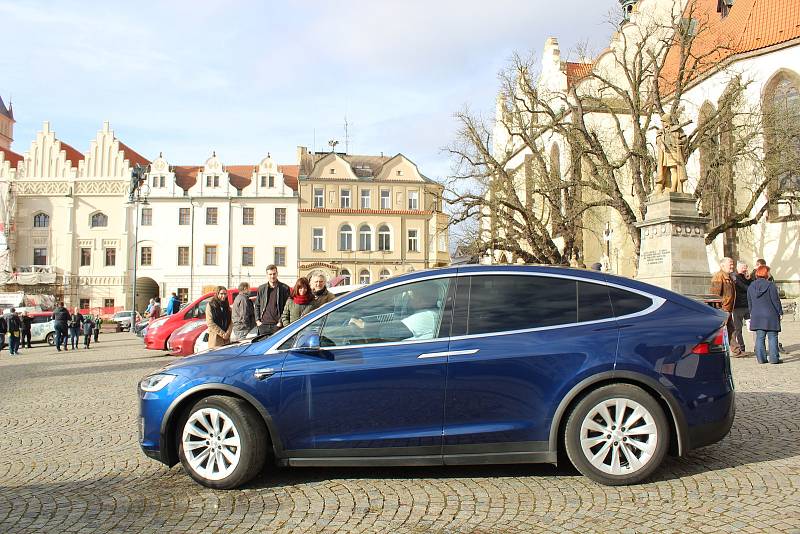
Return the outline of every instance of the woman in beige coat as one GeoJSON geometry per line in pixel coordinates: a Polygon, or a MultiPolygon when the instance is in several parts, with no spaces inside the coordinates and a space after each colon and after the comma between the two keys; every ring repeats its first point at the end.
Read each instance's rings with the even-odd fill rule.
{"type": "Polygon", "coordinates": [[[231,317],[231,311],[227,297],[227,289],[223,286],[218,286],[215,296],[210,301],[205,310],[206,319],[206,323],[208,327],[208,349],[228,345],[233,327],[233,323],[231,317]]]}

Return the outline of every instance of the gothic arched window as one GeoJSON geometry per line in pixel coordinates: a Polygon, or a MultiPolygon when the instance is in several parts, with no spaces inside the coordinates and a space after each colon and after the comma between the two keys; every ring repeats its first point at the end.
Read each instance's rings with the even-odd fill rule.
{"type": "Polygon", "coordinates": [[[108,227],[108,216],[101,212],[97,212],[92,215],[90,221],[90,228],[108,227]]]}
{"type": "Polygon", "coordinates": [[[49,216],[45,213],[36,213],[33,218],[33,228],[45,228],[49,227],[49,216]]]}
{"type": "Polygon", "coordinates": [[[800,214],[800,75],[787,69],[782,69],[766,84],[763,96],[763,108],[765,143],[765,158],[767,177],[770,181],[768,189],[770,195],[777,199],[770,208],[769,215],[771,219],[800,214]]]}

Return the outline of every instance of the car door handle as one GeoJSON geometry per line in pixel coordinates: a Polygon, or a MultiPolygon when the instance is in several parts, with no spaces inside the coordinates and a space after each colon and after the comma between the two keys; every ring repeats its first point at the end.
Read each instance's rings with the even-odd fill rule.
{"type": "Polygon", "coordinates": [[[419,355],[417,359],[436,358],[464,355],[470,355],[479,352],[479,349],[471,349],[469,350],[448,351],[442,352],[424,353],[419,355]]]}
{"type": "Polygon", "coordinates": [[[258,380],[264,380],[274,375],[276,371],[272,368],[261,368],[254,371],[254,377],[258,380]]]}

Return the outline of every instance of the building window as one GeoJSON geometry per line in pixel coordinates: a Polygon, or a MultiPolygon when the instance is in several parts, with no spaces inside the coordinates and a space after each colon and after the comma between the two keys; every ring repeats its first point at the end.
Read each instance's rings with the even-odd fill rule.
{"type": "Polygon", "coordinates": [[[371,241],[372,233],[371,229],[368,225],[364,224],[359,229],[359,251],[370,251],[372,248],[371,241]]]}
{"type": "Polygon", "coordinates": [[[419,210],[419,191],[408,191],[408,210],[419,210]]]}
{"type": "Polygon", "coordinates": [[[438,251],[441,252],[447,252],[447,235],[445,231],[441,231],[441,232],[438,236],[437,241],[438,239],[438,251]]]}
{"type": "Polygon", "coordinates": [[[218,208],[214,207],[207,207],[206,210],[206,225],[217,225],[218,217],[218,208]]]}
{"type": "Polygon", "coordinates": [[[275,187],[275,177],[272,175],[271,174],[268,178],[268,187],[271,188],[275,187]]]}
{"type": "Polygon", "coordinates": [[[33,265],[47,265],[47,248],[33,248],[33,265]]]}
{"type": "Polygon", "coordinates": [[[219,178],[218,174],[213,176],[206,176],[206,186],[209,187],[219,187],[219,178]]]}
{"type": "Polygon", "coordinates": [[[114,309],[115,305],[115,299],[111,298],[105,298],[103,301],[103,307],[107,309],[110,308],[114,309]]]}
{"type": "Polygon", "coordinates": [[[312,250],[317,251],[324,251],[324,232],[323,228],[312,228],[312,250]]]}
{"type": "Polygon", "coordinates": [[[342,189],[340,192],[340,208],[345,209],[349,209],[351,206],[351,197],[350,193],[351,193],[350,189],[342,189]]]}
{"type": "Polygon", "coordinates": [[[399,169],[397,170],[396,171],[396,176],[403,176],[403,170],[399,169]]]}
{"type": "Polygon", "coordinates": [[[88,310],[90,307],[90,299],[88,298],[80,298],[79,301],[79,310],[88,312],[88,310]]]}
{"type": "Polygon", "coordinates": [[[360,193],[360,205],[361,209],[370,209],[370,189],[362,189],[360,193]]]}
{"type": "Polygon", "coordinates": [[[348,269],[341,269],[338,275],[342,277],[342,285],[350,285],[351,283],[351,275],[348,269]]]}
{"type": "Polygon", "coordinates": [[[314,188],[313,197],[313,208],[324,208],[324,188],[314,188]]]}
{"type": "Polygon", "coordinates": [[[340,229],[340,233],[339,250],[346,251],[352,250],[352,244],[353,234],[352,229],[350,225],[344,224],[340,229]]]}
{"type": "Polygon", "coordinates": [[[189,255],[190,247],[186,246],[178,246],[177,266],[189,266],[189,255]]]}
{"type": "Polygon", "coordinates": [[[418,230],[414,229],[408,229],[408,251],[415,252],[419,252],[419,245],[418,230]]]}
{"type": "Polygon", "coordinates": [[[389,227],[386,225],[381,225],[378,230],[378,250],[383,251],[387,251],[391,250],[391,236],[389,227]]]}
{"type": "Polygon", "coordinates": [[[242,225],[254,225],[254,207],[243,207],[242,214],[242,225]]]}
{"type": "Polygon", "coordinates": [[[140,251],[140,265],[145,266],[152,266],[152,247],[142,247],[140,251]]]}
{"type": "Polygon", "coordinates": [[[243,193],[242,189],[238,188],[236,190],[236,195],[237,197],[241,197],[243,193]]]}
{"type": "Polygon", "coordinates": [[[188,288],[177,288],[176,292],[180,302],[184,304],[188,302],[188,288]]]}
{"type": "Polygon", "coordinates": [[[262,188],[267,186],[267,177],[265,176],[261,176],[260,184],[262,188]]]}
{"type": "Polygon", "coordinates": [[[277,266],[286,266],[286,247],[274,247],[274,264],[277,266]]]}
{"type": "Polygon", "coordinates": [[[90,221],[90,227],[93,228],[108,227],[108,216],[101,212],[99,212],[92,215],[90,221]]]}
{"type": "Polygon", "coordinates": [[[217,246],[213,245],[206,245],[204,248],[204,265],[210,266],[217,265],[217,246]]]}
{"type": "Polygon", "coordinates": [[[190,212],[190,208],[179,208],[179,220],[178,225],[190,225],[190,218],[191,214],[190,212]]]}
{"type": "Polygon", "coordinates": [[[152,226],[152,208],[141,208],[141,219],[140,224],[143,226],[152,226]]]}
{"type": "Polygon", "coordinates": [[[153,176],[152,179],[152,187],[155,188],[164,188],[165,186],[165,176],[153,176]]]}
{"type": "Polygon", "coordinates": [[[370,273],[368,270],[364,269],[360,271],[359,276],[359,283],[362,284],[369,284],[370,282],[370,273]]]}
{"type": "Polygon", "coordinates": [[[286,225],[286,208],[275,208],[275,225],[286,225]]]}
{"type": "Polygon", "coordinates": [[[39,213],[34,215],[33,222],[33,228],[45,228],[49,227],[49,216],[44,213],[39,213]]]}
{"type": "Polygon", "coordinates": [[[337,174],[336,173],[336,169],[334,168],[330,168],[329,173],[331,175],[337,174]]]}
{"type": "Polygon", "coordinates": [[[254,247],[250,246],[242,247],[242,254],[241,265],[244,266],[250,267],[254,266],[254,247]]]}
{"type": "Polygon", "coordinates": [[[390,190],[386,189],[382,189],[380,192],[380,205],[381,209],[387,209],[385,210],[391,209],[391,201],[390,190]]]}
{"type": "Polygon", "coordinates": [[[384,280],[388,279],[391,275],[391,274],[388,269],[385,269],[385,268],[381,270],[379,277],[380,280],[384,280]]]}
{"type": "Polygon", "coordinates": [[[116,260],[116,248],[105,248],[105,266],[115,266],[116,260]]]}
{"type": "Polygon", "coordinates": [[[91,266],[91,249],[85,247],[80,249],[80,266],[91,266]]]}

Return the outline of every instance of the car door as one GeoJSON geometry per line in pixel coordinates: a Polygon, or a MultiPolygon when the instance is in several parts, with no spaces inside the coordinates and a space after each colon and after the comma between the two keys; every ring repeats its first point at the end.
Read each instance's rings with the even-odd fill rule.
{"type": "Polygon", "coordinates": [[[572,278],[508,273],[491,273],[459,277],[448,368],[443,449],[446,463],[458,463],[457,457],[448,462],[447,455],[543,453],[548,450],[551,417],[566,387],[598,367],[613,368],[618,336],[605,285],[584,283],[572,278]],[[579,286],[584,300],[599,299],[605,306],[605,318],[598,320],[603,314],[592,313],[589,305],[580,317],[579,311],[579,286]]]}
{"type": "Polygon", "coordinates": [[[331,456],[415,456],[440,461],[441,453],[446,364],[446,355],[452,310],[451,278],[442,276],[406,282],[369,293],[334,309],[299,332],[296,339],[311,331],[320,332],[320,347],[318,351],[288,350],[281,372],[281,406],[276,420],[290,456],[324,455],[331,456]]]}

